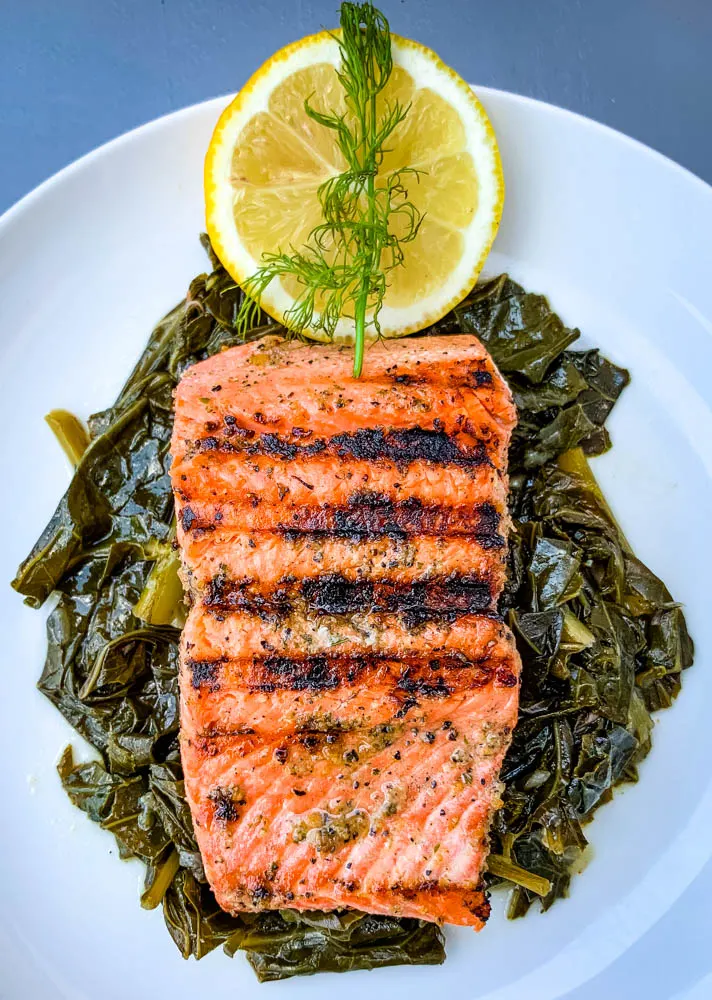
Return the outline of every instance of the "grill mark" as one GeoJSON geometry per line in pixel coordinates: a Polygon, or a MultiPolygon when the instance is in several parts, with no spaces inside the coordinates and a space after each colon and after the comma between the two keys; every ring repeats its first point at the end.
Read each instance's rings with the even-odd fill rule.
{"type": "Polygon", "coordinates": [[[504,539],[498,534],[501,516],[492,503],[487,501],[480,504],[457,507],[423,503],[418,497],[396,500],[377,492],[362,491],[353,494],[345,506],[327,505],[295,508],[288,521],[280,523],[279,530],[286,531],[332,533],[339,536],[434,535],[457,533],[470,534],[493,540],[492,548],[504,546],[504,539]]]}
{"type": "MultiPolygon", "coordinates": [[[[287,657],[272,657],[264,661],[265,675],[273,678],[264,685],[264,690],[274,690],[278,688],[292,690],[329,690],[338,687],[342,681],[334,662],[325,657],[315,656],[302,661],[294,661],[287,657]]],[[[359,672],[356,664],[351,664],[347,675],[344,680],[351,681],[355,679],[359,672]]]]}
{"type": "Polygon", "coordinates": [[[374,611],[409,612],[446,611],[475,612],[487,610],[492,604],[492,587],[486,579],[458,576],[436,581],[419,581],[407,584],[393,583],[389,581],[350,581],[337,574],[330,574],[303,581],[301,589],[307,604],[319,611],[336,614],[344,614],[367,609],[369,603],[374,611]]]}
{"type": "Polygon", "coordinates": [[[219,678],[219,673],[221,665],[225,662],[224,657],[216,660],[200,660],[188,659],[185,664],[191,673],[191,678],[192,684],[195,689],[200,689],[205,688],[211,692],[215,692],[219,691],[221,686],[219,678]]]}
{"type": "MultiPolygon", "coordinates": [[[[416,675],[412,668],[406,667],[398,681],[397,688],[412,697],[417,696],[429,698],[448,698],[453,690],[446,684],[442,673],[438,673],[435,679],[428,678],[416,675]]],[[[480,687],[485,685],[491,675],[489,671],[482,669],[482,681],[473,685],[473,687],[480,687]]]]}
{"type": "Polygon", "coordinates": [[[213,435],[194,441],[187,450],[187,454],[215,451],[244,454],[251,457],[264,456],[291,461],[299,457],[313,457],[317,455],[332,455],[338,458],[372,461],[388,460],[404,467],[420,460],[440,466],[474,467],[490,463],[488,452],[499,445],[499,435],[490,427],[472,444],[459,445],[456,437],[441,429],[430,430],[416,427],[388,431],[380,428],[364,428],[305,443],[298,443],[271,432],[255,435],[254,431],[242,429],[228,424],[222,436],[213,435]]]}
{"type": "MultiPolygon", "coordinates": [[[[319,541],[329,538],[337,538],[355,543],[374,541],[380,538],[391,538],[397,541],[405,541],[418,533],[405,531],[391,524],[386,524],[375,530],[366,530],[354,527],[314,529],[302,529],[280,523],[273,530],[288,541],[295,542],[301,538],[319,541]]],[[[476,542],[482,549],[503,549],[507,543],[501,534],[488,535],[477,532],[452,532],[465,541],[476,542]]],[[[443,531],[433,533],[431,537],[440,538],[450,533],[443,531]]],[[[207,525],[205,531],[215,531],[214,526],[207,525]]]]}
{"type": "Polygon", "coordinates": [[[478,358],[447,367],[445,373],[434,367],[401,372],[397,364],[385,371],[384,376],[394,385],[409,388],[415,387],[444,388],[449,390],[458,389],[479,388],[492,385],[494,381],[487,358],[478,358]]]}
{"type": "Polygon", "coordinates": [[[211,610],[230,611],[239,609],[257,612],[270,609],[283,613],[299,610],[335,614],[362,612],[414,613],[420,615],[435,615],[454,612],[462,614],[486,611],[494,606],[493,586],[487,576],[466,576],[457,574],[437,579],[396,582],[385,580],[350,580],[340,574],[329,573],[302,580],[286,579],[270,592],[260,591],[260,581],[227,579],[223,576],[214,577],[207,585],[202,596],[202,605],[211,610]]]}
{"type": "MultiPolygon", "coordinates": [[[[395,501],[381,493],[365,491],[353,494],[346,505],[304,505],[293,508],[287,519],[282,518],[272,527],[254,527],[255,531],[275,531],[288,538],[307,536],[318,538],[329,536],[358,540],[384,537],[405,538],[412,536],[440,536],[457,534],[475,540],[485,549],[502,549],[506,542],[500,531],[501,515],[493,504],[488,501],[473,505],[451,506],[424,503],[418,497],[395,501]]],[[[196,536],[216,530],[214,521],[199,517],[191,508],[184,507],[181,513],[181,522],[186,533],[190,532],[196,536]]],[[[216,509],[214,520],[225,525],[225,511],[216,509]]]]}
{"type": "MultiPolygon", "coordinates": [[[[239,687],[250,692],[270,693],[276,691],[329,691],[358,681],[378,672],[392,680],[393,696],[402,708],[394,716],[399,719],[418,703],[417,698],[438,699],[448,697],[456,691],[467,691],[481,688],[497,679],[497,672],[502,666],[502,657],[473,659],[451,654],[427,660],[413,656],[401,659],[369,653],[349,655],[274,656],[256,657],[240,661],[239,687]]],[[[214,661],[200,661],[199,666],[212,679],[206,688],[213,693],[220,691],[222,670],[226,662],[225,658],[214,661]]],[[[195,661],[187,661],[193,672],[193,685],[197,687],[195,680],[195,661]]]]}
{"type": "MultiPolygon", "coordinates": [[[[332,538],[351,541],[354,543],[372,541],[386,537],[396,540],[406,540],[413,535],[388,526],[381,530],[375,531],[360,531],[351,529],[337,530],[297,530],[290,526],[278,525],[274,531],[289,541],[296,541],[300,539],[307,539],[316,541],[332,538]]],[[[465,540],[475,542],[485,549],[502,549],[507,544],[501,535],[482,535],[478,533],[463,533],[456,536],[465,540]]],[[[215,530],[209,526],[206,531],[215,530]]]]}

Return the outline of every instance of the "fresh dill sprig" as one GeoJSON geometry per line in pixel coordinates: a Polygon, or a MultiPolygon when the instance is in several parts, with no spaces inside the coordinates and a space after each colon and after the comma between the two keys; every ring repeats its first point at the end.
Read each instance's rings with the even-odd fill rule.
{"type": "Polygon", "coordinates": [[[325,181],[317,190],[324,220],[312,231],[304,247],[263,254],[261,267],[242,285],[246,295],[237,318],[238,329],[247,330],[259,312],[262,295],[274,279],[286,276],[296,279],[301,291],[283,317],[290,332],[299,335],[310,329],[322,332],[332,340],[340,318],[353,319],[355,348],[353,374],[358,379],[362,370],[366,331],[370,328],[380,336],[379,316],[387,288],[387,273],[404,263],[403,245],[416,237],[423,216],[409,198],[403,179],[409,173],[417,180],[417,171],[407,167],[378,177],[388,139],[410,111],[398,102],[379,108],[378,96],[389,82],[393,66],[388,19],[370,3],[344,3],[340,10],[340,33],[333,35],[341,51],[341,67],[336,73],[344,90],[347,110],[344,114],[318,112],[306,99],[305,112],[312,120],[333,131],[348,168],[325,181]]]}

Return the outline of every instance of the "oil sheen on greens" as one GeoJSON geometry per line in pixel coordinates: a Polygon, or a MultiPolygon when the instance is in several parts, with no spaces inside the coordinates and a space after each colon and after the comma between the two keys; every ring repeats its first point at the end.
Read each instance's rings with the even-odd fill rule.
{"type": "MultiPolygon", "coordinates": [[[[89,420],[89,441],[70,414],[54,410],[49,423],[77,466],[66,495],[12,585],[36,608],[55,595],[47,625],[48,653],[39,688],[98,753],[93,763],[76,763],[68,747],[59,764],[60,778],[71,801],[116,837],[122,858],[139,857],[147,866],[142,906],[162,906],[168,930],[183,956],[202,957],[220,944],[229,955],[243,949],[261,981],[311,973],[444,961],[444,939],[439,927],[421,921],[360,914],[281,911],[230,917],[218,908],[206,882],[185,796],[178,747],[178,641],[184,613],[174,547],[173,504],[168,472],[173,389],[187,366],[239,341],[233,326],[242,295],[211,253],[213,272],[194,279],[186,299],[159,324],[114,406],[89,420]]],[[[506,787],[493,830],[490,881],[513,885],[509,913],[518,917],[538,898],[545,909],[566,891],[586,844],[582,827],[619,781],[636,781],[638,764],[651,748],[652,711],[669,706],[679,691],[682,670],[692,662],[692,647],[682,613],[663,584],[632,554],[591,474],[586,458],[610,447],[605,421],[629,376],[593,351],[570,351],[579,331],[567,329],[541,296],[528,294],[504,275],[482,285],[428,333],[473,332],[484,341],[513,389],[520,420],[510,455],[512,531],[509,580],[501,610],[514,629],[524,663],[520,718],[502,774],[506,787]]],[[[266,324],[251,330],[250,339],[281,328],[266,324]]]]}

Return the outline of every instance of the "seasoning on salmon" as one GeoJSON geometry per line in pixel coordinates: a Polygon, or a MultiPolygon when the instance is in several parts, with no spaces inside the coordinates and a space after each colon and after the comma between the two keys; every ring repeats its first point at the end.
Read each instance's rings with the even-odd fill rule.
{"type": "Polygon", "coordinates": [[[507,527],[507,450],[516,415],[508,389],[483,346],[471,335],[394,340],[371,348],[363,378],[350,379],[351,352],[336,346],[307,347],[270,338],[228,350],[190,368],[177,389],[172,472],[184,578],[191,606],[181,645],[181,748],[188,799],[207,876],[219,903],[226,910],[349,908],[481,927],[490,912],[482,881],[492,815],[499,803],[499,773],[517,716],[520,665],[511,633],[495,613],[504,580],[507,527]]]}

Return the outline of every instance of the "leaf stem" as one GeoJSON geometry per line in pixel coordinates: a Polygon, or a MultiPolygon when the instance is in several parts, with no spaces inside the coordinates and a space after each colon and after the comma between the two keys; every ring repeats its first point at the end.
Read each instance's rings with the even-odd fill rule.
{"type": "Polygon", "coordinates": [[[361,288],[355,309],[355,340],[353,374],[353,378],[359,378],[361,374],[363,365],[365,338],[365,318],[368,294],[368,283],[363,278],[361,288]]]}
{"type": "MultiPolygon", "coordinates": [[[[365,338],[365,325],[372,271],[380,264],[380,254],[373,245],[373,241],[369,239],[370,246],[365,260],[359,293],[355,310],[355,347],[353,377],[358,379],[362,372],[365,338]]],[[[367,174],[366,194],[368,206],[368,225],[372,230],[375,220],[376,210],[375,174],[377,169],[376,152],[371,146],[367,153],[367,162],[363,164],[367,174]]],[[[370,113],[369,129],[374,130],[377,124],[376,92],[372,88],[368,106],[370,113]]],[[[367,239],[370,230],[366,229],[367,239]]]]}
{"type": "Polygon", "coordinates": [[[45,415],[45,420],[59,442],[74,468],[78,465],[81,457],[88,447],[90,443],[89,435],[84,425],[71,413],[62,409],[56,409],[45,415]]]}
{"type": "Polygon", "coordinates": [[[500,855],[490,854],[487,859],[487,867],[490,873],[499,878],[505,879],[523,887],[542,897],[548,895],[552,888],[551,882],[547,879],[519,866],[510,859],[500,855]]]}

